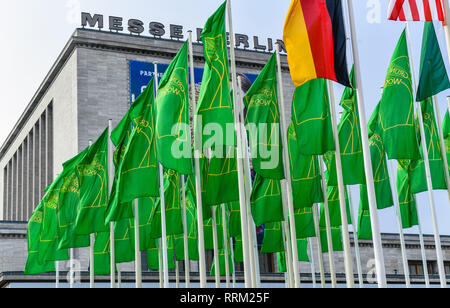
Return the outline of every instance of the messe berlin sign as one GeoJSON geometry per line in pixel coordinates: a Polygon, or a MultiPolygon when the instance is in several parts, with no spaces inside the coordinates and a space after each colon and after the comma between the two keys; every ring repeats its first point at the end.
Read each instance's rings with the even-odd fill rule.
{"type": "MultiPolygon", "coordinates": [[[[146,24],[142,21],[138,19],[130,19],[126,21],[121,17],[111,16],[106,17],[100,14],[92,14],[84,12],[81,15],[81,26],[84,28],[97,28],[100,30],[107,30],[115,32],[122,32],[127,31],[131,34],[140,35],[147,31],[147,33],[155,37],[160,38],[166,37],[175,40],[182,40],[186,38],[185,34],[185,30],[182,25],[171,24],[168,26],[156,21],[146,24]],[[108,21],[108,27],[106,27],[106,21],[108,21]]],[[[286,52],[284,44],[282,40],[276,40],[269,38],[262,40],[257,36],[251,37],[245,34],[236,33],[235,36],[236,48],[251,49],[264,52],[273,52],[275,47],[275,43],[279,43],[281,46],[281,52],[286,52]]],[[[200,42],[201,28],[196,28],[197,41],[200,42]]],[[[229,44],[229,37],[228,39],[228,46],[229,44]]]]}

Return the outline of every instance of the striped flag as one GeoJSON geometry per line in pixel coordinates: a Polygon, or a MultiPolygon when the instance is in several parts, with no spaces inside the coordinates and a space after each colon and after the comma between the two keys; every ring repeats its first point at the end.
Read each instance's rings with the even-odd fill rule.
{"type": "Polygon", "coordinates": [[[388,17],[389,20],[402,21],[438,21],[445,22],[445,18],[443,5],[442,0],[390,0],[389,6],[388,17]]]}

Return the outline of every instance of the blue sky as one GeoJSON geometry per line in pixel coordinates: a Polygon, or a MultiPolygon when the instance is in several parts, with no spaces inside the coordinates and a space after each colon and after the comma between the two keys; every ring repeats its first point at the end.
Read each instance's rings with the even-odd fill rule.
{"type": "MultiPolygon", "coordinates": [[[[152,21],[158,21],[164,24],[176,24],[183,25],[185,30],[202,27],[209,16],[221,4],[222,0],[93,0],[15,0],[2,3],[0,11],[0,37],[2,44],[0,51],[0,101],[3,108],[0,114],[0,142],[3,142],[29,102],[75,28],[80,26],[80,11],[108,15],[120,16],[127,20],[131,18],[141,19],[146,24],[152,21]]],[[[398,39],[405,26],[405,23],[386,21],[388,0],[354,0],[358,43],[359,46],[367,117],[369,117],[380,97],[380,88],[383,84],[389,62],[398,39]]],[[[284,20],[291,0],[233,0],[234,32],[259,36],[262,41],[268,38],[282,38],[284,20]]],[[[441,234],[450,234],[450,208],[446,191],[434,191],[441,234]]],[[[429,234],[433,232],[427,194],[418,194],[418,207],[424,232],[429,234]]],[[[419,62],[423,23],[411,23],[413,54],[417,77],[419,62]]],[[[381,232],[398,233],[394,209],[380,210],[381,232]]],[[[442,26],[436,22],[435,26],[447,68],[449,67],[442,26]]],[[[450,94],[448,90],[438,96],[442,114],[447,109],[446,96],[450,94]]],[[[359,189],[353,186],[352,192],[355,214],[359,197],[359,189]]],[[[343,88],[336,84],[336,101],[340,98],[343,88]]],[[[414,228],[406,232],[416,233],[418,231],[414,228]]]]}

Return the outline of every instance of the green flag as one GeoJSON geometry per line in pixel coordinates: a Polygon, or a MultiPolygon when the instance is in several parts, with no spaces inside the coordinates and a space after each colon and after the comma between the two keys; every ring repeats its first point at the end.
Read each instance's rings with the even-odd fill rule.
{"type": "Polygon", "coordinates": [[[42,230],[43,216],[43,205],[42,201],[35,210],[32,215],[28,223],[27,228],[27,233],[28,255],[24,272],[27,275],[38,274],[50,272],[55,271],[55,261],[40,261],[39,254],[39,250],[40,238],[42,230]]]}
{"type": "Polygon", "coordinates": [[[397,183],[399,203],[401,213],[402,225],[403,229],[407,229],[412,227],[418,225],[418,217],[416,205],[415,201],[415,197],[411,191],[410,162],[402,160],[404,161],[399,161],[399,164],[397,174],[397,183]]]}
{"type": "Polygon", "coordinates": [[[234,262],[237,263],[242,263],[243,261],[243,252],[242,241],[242,237],[240,236],[236,236],[234,239],[234,262]]]}
{"type": "Polygon", "coordinates": [[[414,120],[414,104],[411,75],[407,44],[405,31],[403,31],[392,58],[388,70],[379,109],[380,133],[389,159],[417,159],[419,155],[414,120]]]}
{"type": "Polygon", "coordinates": [[[280,127],[280,121],[278,105],[276,58],[274,53],[245,96],[244,101],[247,111],[245,123],[249,128],[249,141],[253,167],[256,173],[265,178],[278,179],[284,179],[284,174],[282,160],[282,153],[280,127]]]}
{"type": "Polygon", "coordinates": [[[278,273],[285,273],[287,272],[286,259],[285,252],[277,252],[276,255],[277,257],[278,273]]]}
{"type": "Polygon", "coordinates": [[[316,236],[315,229],[313,214],[312,208],[305,208],[301,209],[295,210],[295,216],[296,234],[296,238],[299,239],[303,239],[307,238],[314,237],[316,236]]]}
{"type": "Polygon", "coordinates": [[[103,275],[110,275],[110,232],[101,232],[96,234],[95,233],[94,252],[94,276],[103,275]]]}
{"type": "MultiPolygon", "coordinates": [[[[369,145],[372,163],[372,167],[377,207],[379,209],[384,209],[393,206],[392,192],[387,164],[386,154],[384,141],[381,134],[380,112],[381,104],[378,104],[368,123],[369,141],[369,145]]],[[[360,202],[362,205],[364,210],[368,210],[369,208],[367,189],[366,185],[361,185],[360,192],[360,202]]]]}
{"type": "Polygon", "coordinates": [[[421,58],[419,84],[417,92],[416,101],[418,102],[422,101],[447,89],[450,88],[450,84],[441,52],[434,28],[433,22],[429,21],[424,23],[424,28],[422,45],[421,58]]]}
{"type": "MultiPolygon", "coordinates": [[[[183,233],[182,217],[180,187],[180,178],[178,173],[173,170],[169,169],[164,172],[164,195],[166,222],[166,232],[168,236],[176,235],[183,233]]],[[[160,199],[158,198],[155,209],[152,214],[151,219],[152,226],[151,227],[151,237],[155,238],[159,238],[162,236],[161,231],[161,206],[160,199]]]]}
{"type": "Polygon", "coordinates": [[[232,202],[228,204],[230,216],[229,217],[229,228],[228,228],[230,235],[230,237],[236,237],[240,235],[241,235],[241,219],[240,208],[240,204],[237,200],[236,202],[232,202]]]}
{"type": "Polygon", "coordinates": [[[264,237],[261,249],[261,253],[271,253],[284,252],[284,247],[282,226],[282,222],[276,222],[272,223],[265,224],[264,233],[264,237]]]}
{"type": "Polygon", "coordinates": [[[115,173],[107,213],[107,222],[118,221],[126,218],[130,218],[134,217],[132,205],[132,201],[124,202],[118,198],[122,196],[117,192],[119,188],[118,183],[121,173],[119,169],[124,157],[125,152],[127,148],[132,131],[134,126],[138,126],[139,120],[147,105],[147,101],[151,101],[153,96],[153,89],[154,79],[152,79],[140,96],[133,102],[129,110],[118,125],[111,133],[111,141],[116,147],[114,154],[114,159],[115,173]]]}
{"type": "Polygon", "coordinates": [[[308,240],[306,239],[297,239],[297,243],[298,259],[299,262],[310,262],[310,260],[308,254],[308,240]]]}
{"type": "MultiPolygon", "coordinates": [[[[330,219],[330,225],[334,227],[337,226],[341,226],[342,224],[340,208],[340,204],[339,193],[338,187],[334,186],[332,188],[330,185],[327,189],[328,207],[330,219]]],[[[350,212],[348,194],[347,189],[345,189],[345,199],[347,216],[347,220],[348,224],[352,224],[350,212]]],[[[325,204],[321,203],[320,212],[320,218],[319,223],[320,227],[326,227],[325,216],[325,212],[324,205],[325,204]]]]}
{"type": "Polygon", "coordinates": [[[234,147],[226,147],[225,152],[225,157],[217,157],[215,156],[211,157],[209,164],[206,182],[206,199],[203,205],[206,207],[239,200],[238,182],[236,152],[234,147]]]}
{"type": "MultiPolygon", "coordinates": [[[[333,250],[334,252],[343,251],[342,238],[342,234],[341,227],[339,226],[337,227],[331,227],[332,243],[333,250]]],[[[327,253],[328,251],[328,241],[327,237],[326,228],[320,228],[320,236],[322,251],[322,253],[327,253]]]]}
{"type": "MultiPolygon", "coordinates": [[[[431,174],[432,185],[433,189],[441,189],[446,190],[447,188],[444,171],[438,130],[435,122],[435,118],[432,97],[420,102],[422,111],[424,128],[431,174]]],[[[426,191],[428,190],[426,178],[424,160],[420,159],[421,160],[416,160],[411,163],[411,192],[415,194],[426,191]]],[[[423,158],[423,152],[421,146],[420,151],[423,158]]],[[[420,144],[423,142],[420,139],[420,144]]]]}
{"type": "Polygon", "coordinates": [[[154,117],[153,113],[154,105],[154,83],[151,82],[147,87],[144,93],[140,95],[135,104],[141,105],[140,100],[144,100],[141,113],[135,120],[133,124],[134,128],[131,134],[121,162],[118,170],[117,191],[117,197],[120,203],[131,201],[138,198],[151,197],[155,197],[159,196],[159,171],[156,154],[154,127],[154,117]]]}
{"type": "Polygon", "coordinates": [[[314,79],[295,89],[293,100],[292,115],[292,119],[298,140],[299,152],[304,155],[321,155],[329,151],[334,151],[335,147],[332,130],[331,115],[329,109],[329,102],[327,84],[324,79],[314,79]]]}
{"type": "Polygon", "coordinates": [[[77,175],[76,174],[76,167],[85,156],[89,149],[87,149],[63,164],[63,170],[62,174],[63,180],[59,191],[58,214],[58,221],[59,249],[70,248],[78,248],[90,246],[90,239],[89,235],[78,235],[75,233],[74,224],[77,216],[78,206],[80,199],[80,189],[77,175]]]}
{"type": "MultiPolygon", "coordinates": [[[[149,269],[151,270],[155,270],[155,271],[159,270],[159,266],[160,258],[162,259],[162,251],[159,250],[158,246],[155,247],[148,250],[147,251],[147,264],[149,269]]],[[[175,269],[174,256],[173,236],[168,236],[167,239],[167,247],[168,265],[168,269],[171,270],[175,269]]]]}
{"type": "Polygon", "coordinates": [[[105,232],[109,230],[105,222],[109,191],[108,190],[108,129],[106,129],[95,143],[89,149],[86,154],[77,166],[76,171],[80,188],[80,200],[78,212],[75,223],[75,232],[80,235],[90,234],[100,232],[105,232]]]}
{"type": "MultiPolygon", "coordinates": [[[[344,182],[345,185],[365,184],[364,162],[362,146],[360,126],[357,101],[356,89],[346,87],[344,91],[340,104],[344,108],[338,128],[338,133],[340,146],[342,170],[344,182]]],[[[331,186],[338,186],[337,180],[335,156],[334,152],[329,152],[332,156],[328,171],[329,177],[327,183],[331,186]]],[[[350,75],[353,85],[354,83],[354,72],[352,68],[350,75]]]]}
{"type": "Polygon", "coordinates": [[[357,233],[358,239],[372,239],[371,219],[370,214],[370,210],[368,209],[364,209],[363,205],[360,203],[359,207],[358,220],[358,228],[357,233]]]}
{"type": "MultiPolygon", "coordinates": [[[[225,253],[225,249],[220,249],[219,252],[219,260],[220,276],[225,276],[226,274],[226,265],[225,260],[226,258],[225,253]]],[[[230,249],[228,249],[228,256],[229,262],[228,260],[229,268],[229,273],[230,275],[233,274],[232,262],[231,253],[230,249]]],[[[215,276],[215,264],[214,260],[213,260],[210,273],[210,276],[215,276]]]]}
{"type": "Polygon", "coordinates": [[[256,226],[260,226],[267,223],[274,222],[284,221],[283,207],[281,193],[281,185],[280,180],[265,178],[257,174],[254,182],[250,200],[251,202],[251,209],[253,218],[256,226]]]}
{"type": "Polygon", "coordinates": [[[300,209],[310,207],[315,203],[323,202],[323,195],[321,183],[321,179],[319,165],[317,157],[315,156],[302,155],[300,152],[300,145],[292,122],[288,130],[288,146],[291,171],[291,179],[294,203],[294,209],[300,209]]]}
{"type": "MultiPolygon", "coordinates": [[[[216,206],[211,208],[211,210],[215,210],[216,222],[216,228],[218,245],[218,249],[223,249],[224,245],[223,226],[222,212],[220,206],[216,206]]],[[[204,234],[205,250],[213,250],[214,248],[213,237],[213,218],[211,218],[204,222],[204,234]]]]}
{"type": "Polygon", "coordinates": [[[216,131],[216,142],[215,146],[219,147],[225,145],[234,146],[234,135],[226,136],[227,125],[233,125],[234,121],[232,103],[230,98],[228,61],[225,25],[225,21],[226,3],[224,2],[214,14],[209,18],[204,27],[201,36],[204,48],[205,65],[201,87],[199,95],[197,110],[197,115],[201,117],[201,123],[194,123],[196,133],[195,137],[196,147],[205,147],[206,137],[210,132],[203,132],[204,127],[212,125],[216,131]],[[218,130],[222,132],[222,137],[217,132],[218,130]]]}
{"type": "Polygon", "coordinates": [[[160,82],[157,94],[156,103],[156,146],[158,155],[158,159],[164,167],[178,171],[181,174],[192,174],[191,147],[191,142],[189,121],[188,74],[188,44],[186,42],[176,56],[166,71],[160,82]]]}

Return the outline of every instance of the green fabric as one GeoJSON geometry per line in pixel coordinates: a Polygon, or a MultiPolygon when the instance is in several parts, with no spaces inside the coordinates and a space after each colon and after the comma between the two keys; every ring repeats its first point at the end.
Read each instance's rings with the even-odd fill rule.
{"type": "Polygon", "coordinates": [[[298,261],[303,262],[310,262],[310,260],[308,254],[308,240],[306,239],[297,239],[297,247],[298,257],[298,261]]]}
{"type": "MultiPolygon", "coordinates": [[[[343,251],[342,238],[342,234],[341,227],[339,226],[337,227],[331,227],[332,243],[332,247],[334,252],[343,251]]],[[[322,251],[322,253],[326,253],[329,251],[328,248],[328,242],[327,237],[326,228],[320,228],[320,236],[322,251]]]]}
{"type": "Polygon", "coordinates": [[[234,146],[234,135],[226,136],[227,125],[233,125],[234,121],[232,103],[230,97],[229,80],[229,76],[225,22],[226,3],[223,3],[215,13],[209,18],[204,27],[201,36],[204,48],[205,65],[197,107],[197,115],[201,117],[201,123],[194,123],[195,131],[195,144],[196,148],[202,147],[207,148],[206,144],[210,133],[202,130],[207,126],[213,125],[215,130],[221,130],[222,136],[216,132],[216,142],[215,146],[219,147],[225,145],[234,146]]]}
{"type": "Polygon", "coordinates": [[[357,233],[358,239],[372,239],[371,219],[370,214],[370,210],[368,209],[364,209],[362,204],[359,205],[358,222],[358,228],[357,233]]]}
{"type": "Polygon", "coordinates": [[[313,214],[312,208],[305,208],[301,209],[295,210],[295,215],[296,237],[298,239],[304,239],[316,236],[315,229],[313,214]]]}
{"type": "Polygon", "coordinates": [[[39,274],[44,273],[55,271],[55,265],[54,261],[41,261],[39,254],[40,238],[42,230],[43,218],[43,203],[42,201],[35,210],[32,215],[27,225],[27,239],[28,255],[24,271],[25,275],[39,274]]]}
{"type": "Polygon", "coordinates": [[[403,229],[407,229],[412,227],[418,225],[418,215],[414,196],[411,191],[410,165],[408,161],[399,161],[399,164],[397,174],[397,186],[398,190],[400,211],[401,211],[402,225],[403,229]]]}
{"type": "MultiPolygon", "coordinates": [[[[223,223],[221,207],[220,206],[216,206],[211,208],[211,210],[215,209],[216,223],[217,239],[218,245],[218,249],[223,249],[224,246],[223,223]]],[[[214,250],[213,235],[213,218],[211,218],[204,222],[204,236],[205,250],[214,250]]]]}
{"type": "MultiPolygon", "coordinates": [[[[219,252],[219,260],[220,276],[225,276],[226,274],[226,261],[225,263],[226,258],[225,253],[225,249],[220,249],[219,252]]],[[[231,253],[230,249],[228,249],[228,262],[229,274],[232,275],[233,271],[231,253]]],[[[213,257],[212,267],[211,265],[210,277],[211,276],[215,276],[215,262],[213,257]]]]}
{"type": "Polygon", "coordinates": [[[114,223],[114,232],[115,254],[115,263],[124,263],[131,262],[135,260],[135,243],[134,230],[132,230],[132,226],[134,226],[134,219],[124,219],[114,223]]]}
{"type": "Polygon", "coordinates": [[[239,263],[243,262],[243,252],[242,241],[242,237],[240,236],[236,236],[234,239],[234,261],[235,263],[239,263]]]}
{"type": "Polygon", "coordinates": [[[133,130],[131,134],[118,169],[118,175],[116,191],[119,204],[131,201],[138,198],[151,197],[155,197],[159,196],[159,171],[156,154],[154,123],[154,85],[152,82],[147,87],[143,94],[139,96],[135,104],[144,104],[140,114],[135,119],[133,125],[133,130]]]}
{"type": "MultiPolygon", "coordinates": [[[[186,214],[187,228],[188,250],[188,254],[189,260],[194,261],[199,261],[198,246],[198,239],[197,216],[197,211],[194,198],[189,187],[186,185],[186,214]]],[[[174,236],[175,242],[175,247],[176,259],[179,261],[184,261],[184,238],[183,234],[174,236]]]]}
{"type": "Polygon", "coordinates": [[[424,27],[421,56],[419,84],[417,92],[416,101],[420,102],[449,88],[450,88],[450,84],[441,52],[432,21],[425,22],[424,27]]]}
{"type": "Polygon", "coordinates": [[[186,42],[180,50],[166,71],[160,82],[157,94],[155,109],[156,109],[156,146],[158,159],[165,168],[171,169],[175,170],[181,174],[192,174],[192,162],[190,156],[191,152],[191,144],[189,120],[188,75],[188,42],[186,42]]]}
{"type": "Polygon", "coordinates": [[[285,273],[287,272],[286,259],[285,252],[279,252],[277,253],[276,254],[277,257],[278,273],[285,273]]]}
{"type": "Polygon", "coordinates": [[[396,48],[388,69],[382,97],[379,108],[380,134],[386,149],[389,159],[419,159],[419,153],[416,136],[414,120],[414,103],[411,76],[410,65],[405,31],[403,31],[396,48]]]}
{"type": "Polygon", "coordinates": [[[240,235],[241,235],[241,220],[240,207],[240,203],[238,202],[232,202],[228,204],[230,216],[229,219],[229,229],[230,237],[236,237],[240,235]]]}
{"type": "MultiPolygon", "coordinates": [[[[338,187],[327,187],[328,208],[330,219],[330,225],[333,227],[341,226],[342,222],[340,209],[340,205],[339,192],[338,187]]],[[[347,190],[346,188],[345,195],[347,218],[347,223],[352,224],[350,212],[348,194],[347,190]]],[[[324,227],[326,226],[324,205],[322,202],[320,209],[320,215],[319,226],[324,227]]]]}
{"type": "Polygon", "coordinates": [[[80,189],[77,175],[75,171],[77,166],[89,150],[88,148],[82,152],[63,164],[63,170],[62,174],[63,178],[59,192],[58,213],[58,225],[59,249],[90,247],[90,239],[89,235],[77,235],[75,232],[74,225],[76,218],[78,209],[78,205],[80,201],[80,189]]]}
{"type": "MultiPolygon", "coordinates": [[[[447,188],[443,165],[442,154],[440,145],[439,134],[436,125],[432,97],[421,102],[421,106],[423,117],[424,128],[428,154],[433,189],[438,190],[438,189],[447,190],[447,188]]],[[[415,194],[426,191],[428,190],[425,169],[424,160],[422,159],[411,162],[411,192],[415,194]]],[[[420,140],[421,148],[420,146],[421,158],[423,157],[422,144],[422,140],[420,140]]],[[[417,136],[421,136],[419,132],[417,136]]]]}
{"type": "Polygon", "coordinates": [[[284,174],[282,160],[282,152],[280,128],[280,120],[278,106],[277,77],[276,60],[276,54],[273,54],[264,68],[245,96],[244,101],[247,111],[245,123],[249,128],[249,141],[253,167],[256,173],[265,178],[276,179],[284,179],[284,174]]]}
{"type": "Polygon", "coordinates": [[[281,193],[281,185],[280,180],[265,178],[257,174],[254,182],[250,200],[251,202],[251,208],[252,216],[256,226],[260,226],[267,223],[284,221],[283,207],[281,193]]]}
{"type": "Polygon", "coordinates": [[[292,115],[292,120],[294,124],[295,130],[298,140],[299,152],[304,155],[321,155],[329,151],[335,151],[335,146],[333,138],[331,116],[329,109],[329,103],[327,85],[325,79],[314,79],[295,89],[293,100],[292,115]]]}
{"type": "Polygon", "coordinates": [[[282,222],[276,222],[272,223],[265,224],[264,233],[264,237],[261,249],[261,253],[271,253],[284,252],[284,246],[282,226],[282,222]]]}
{"type": "MultiPolygon", "coordinates": [[[[158,247],[160,246],[156,245],[155,248],[150,248],[152,249],[147,250],[147,265],[149,269],[149,270],[153,270],[158,271],[159,269],[159,258],[161,258],[161,264],[163,264],[162,261],[163,255],[162,250],[160,251],[158,247]]],[[[168,269],[170,270],[174,270],[175,268],[174,257],[174,244],[173,237],[168,235],[167,240],[167,249],[168,265],[168,269]]]]}
{"type": "Polygon", "coordinates": [[[204,208],[239,200],[238,179],[236,160],[236,152],[234,147],[226,147],[225,151],[222,153],[227,155],[223,157],[218,157],[214,156],[210,159],[206,181],[206,199],[203,204],[204,208]]]}
{"type": "Polygon", "coordinates": [[[315,203],[323,202],[323,196],[320,172],[318,160],[316,156],[309,155],[303,155],[300,153],[301,145],[299,144],[293,122],[288,128],[288,147],[290,163],[292,189],[293,193],[294,209],[310,208],[315,203]]]}
{"type": "MultiPolygon", "coordinates": [[[[181,207],[180,184],[180,178],[177,172],[169,169],[164,174],[164,197],[166,221],[166,232],[167,236],[177,235],[183,233],[182,211],[181,207]]],[[[155,207],[151,216],[151,238],[159,238],[162,236],[161,215],[161,208],[160,199],[158,198],[155,207]]]]}
{"type": "Polygon", "coordinates": [[[108,187],[108,129],[106,129],[95,143],[89,149],[86,154],[77,166],[76,171],[80,188],[80,199],[77,217],[75,223],[75,232],[80,235],[86,235],[99,232],[105,232],[109,230],[105,221],[109,194],[108,187]]]}
{"type": "MultiPolygon", "coordinates": [[[[356,89],[346,87],[344,91],[340,104],[344,110],[338,127],[338,133],[340,146],[342,170],[344,184],[347,185],[364,184],[365,182],[364,162],[360,127],[356,89]]],[[[329,175],[328,181],[328,185],[333,186],[338,186],[336,170],[336,165],[334,152],[330,152],[332,156],[328,171],[329,175]]],[[[354,72],[352,68],[350,75],[353,85],[354,83],[354,72]]]]}
{"type": "MultiPolygon", "coordinates": [[[[371,155],[373,175],[376,199],[378,209],[384,209],[393,205],[392,193],[387,164],[386,154],[384,141],[380,133],[382,131],[380,121],[380,113],[381,104],[379,104],[372,115],[368,123],[369,139],[369,146],[371,155]]],[[[362,205],[364,210],[368,210],[369,208],[368,198],[366,185],[361,185],[360,194],[360,202],[362,205]]]]}

